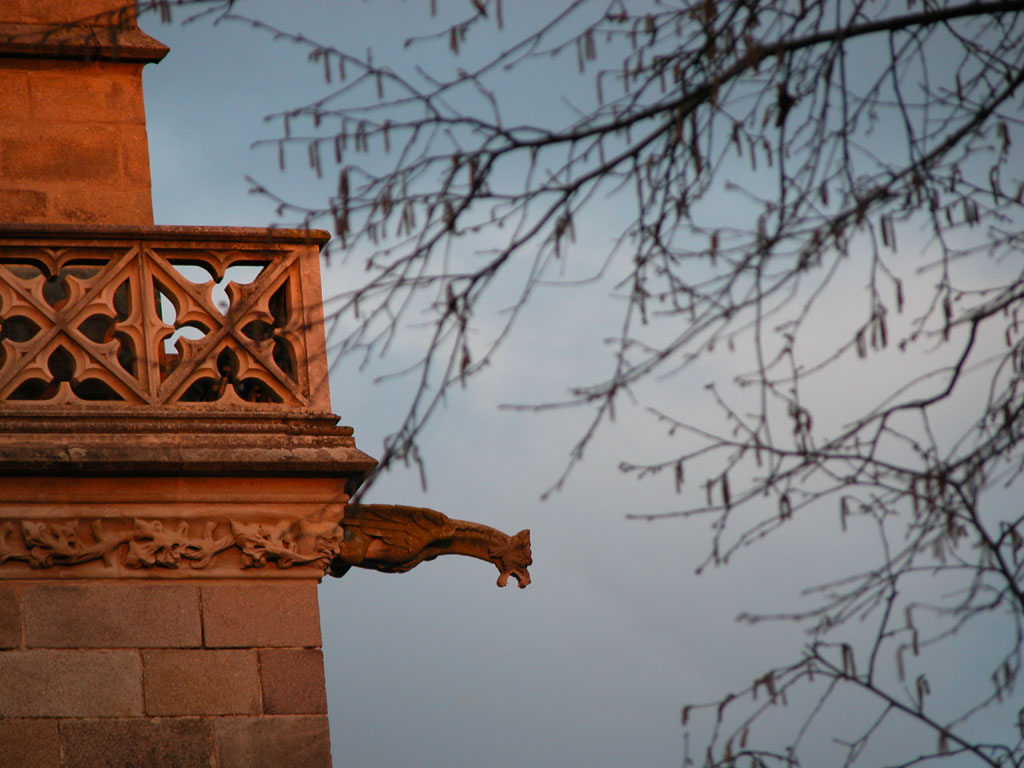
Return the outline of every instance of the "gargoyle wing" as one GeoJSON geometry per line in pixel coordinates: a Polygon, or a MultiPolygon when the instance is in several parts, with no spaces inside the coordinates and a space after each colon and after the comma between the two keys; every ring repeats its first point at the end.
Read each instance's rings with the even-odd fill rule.
{"type": "Polygon", "coordinates": [[[345,508],[344,516],[341,524],[346,529],[350,528],[358,529],[363,535],[381,540],[386,544],[396,547],[405,547],[417,544],[421,548],[436,540],[450,537],[455,531],[449,519],[441,513],[431,509],[396,505],[350,505],[345,508]]]}

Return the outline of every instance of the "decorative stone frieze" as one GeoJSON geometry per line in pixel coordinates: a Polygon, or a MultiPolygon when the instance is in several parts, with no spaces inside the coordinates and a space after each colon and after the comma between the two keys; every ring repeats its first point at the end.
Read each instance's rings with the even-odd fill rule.
{"type": "Polygon", "coordinates": [[[531,546],[528,530],[510,536],[488,526],[449,518],[436,510],[392,505],[345,506],[344,502],[322,505],[315,516],[257,520],[258,512],[236,520],[197,511],[192,518],[135,519],[111,509],[111,516],[96,518],[0,519],[0,578],[39,578],[38,571],[59,571],[61,578],[154,578],[184,576],[192,578],[267,577],[266,569],[293,572],[296,578],[318,578],[326,572],[340,578],[353,566],[391,573],[406,572],[422,562],[444,555],[468,555],[494,564],[499,571],[498,586],[505,586],[512,576],[521,588],[530,584],[531,546]],[[91,570],[75,568],[92,564],[91,570]]]}
{"type": "MultiPolygon", "coordinates": [[[[194,521],[171,518],[160,520],[109,518],[58,520],[0,520],[0,578],[39,578],[37,573],[25,572],[24,565],[33,570],[60,570],[62,579],[74,575],[74,566],[99,562],[112,578],[163,576],[159,571],[181,570],[186,576],[223,578],[229,571],[236,576],[266,576],[252,572],[265,568],[290,569],[296,566],[313,566],[321,576],[333,558],[339,554],[343,533],[338,524],[339,513],[334,520],[284,520],[272,522],[216,521],[194,521]],[[236,550],[234,558],[217,558],[228,550],[236,550]]],[[[94,569],[81,573],[84,578],[101,578],[105,574],[94,569]]],[[[299,569],[295,577],[309,578],[308,569],[299,569]]]]}
{"type": "Polygon", "coordinates": [[[343,533],[338,521],[324,520],[300,520],[295,522],[285,521],[274,524],[231,522],[231,528],[235,544],[242,550],[242,567],[262,567],[271,562],[282,568],[289,568],[296,565],[314,564],[324,570],[339,552],[343,533]]]}
{"type": "Polygon", "coordinates": [[[209,565],[215,555],[236,543],[235,538],[229,535],[215,537],[216,523],[210,520],[203,524],[202,534],[196,538],[191,538],[188,521],[176,521],[166,525],[160,520],[149,521],[136,518],[128,542],[128,551],[124,561],[130,567],[177,567],[184,558],[192,568],[201,569],[209,565]]]}
{"type": "Polygon", "coordinates": [[[101,520],[94,520],[89,522],[90,535],[84,535],[79,521],[53,522],[26,520],[6,521],[0,524],[0,564],[10,560],[24,560],[33,568],[47,568],[59,565],[74,565],[100,559],[107,565],[111,565],[113,551],[125,541],[123,535],[104,532],[101,520]],[[20,528],[20,543],[15,531],[20,528]]]}
{"type": "Polygon", "coordinates": [[[113,477],[77,476],[0,477],[0,579],[167,579],[278,578],[319,580],[339,552],[344,534],[340,526],[348,498],[346,477],[297,477],[135,476],[113,477]]]}

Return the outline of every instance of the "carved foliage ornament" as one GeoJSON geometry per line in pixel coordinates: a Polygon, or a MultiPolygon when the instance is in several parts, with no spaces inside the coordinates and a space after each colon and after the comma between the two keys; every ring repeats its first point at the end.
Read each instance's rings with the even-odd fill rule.
{"type": "Polygon", "coordinates": [[[298,251],[225,250],[215,251],[140,243],[132,247],[45,247],[3,246],[0,250],[0,402],[46,401],[56,406],[83,401],[153,406],[215,401],[220,408],[270,403],[305,406],[310,400],[298,251]]]}
{"type": "Polygon", "coordinates": [[[282,569],[309,564],[340,578],[353,566],[391,573],[406,572],[422,562],[444,555],[464,555],[490,562],[499,570],[498,586],[504,587],[512,576],[523,589],[530,583],[531,543],[528,529],[511,536],[485,525],[452,519],[432,509],[387,505],[349,505],[342,521],[330,517],[276,522],[155,520],[73,520],[53,521],[13,520],[0,521],[0,566],[9,561],[26,562],[32,569],[68,566],[99,560],[110,567],[119,556],[129,568],[180,568],[185,561],[190,568],[200,570],[209,566],[218,554],[232,548],[240,549],[242,569],[261,568],[273,563],[282,569]]]}
{"type": "Polygon", "coordinates": [[[202,532],[194,533],[197,523],[181,520],[168,521],[136,519],[128,522],[95,519],[51,521],[15,520],[0,521],[0,566],[8,561],[23,561],[34,569],[76,565],[98,560],[111,567],[118,556],[131,568],[178,568],[185,561],[190,568],[199,570],[209,566],[217,554],[234,547],[241,551],[243,568],[261,568],[273,562],[280,568],[312,564],[324,570],[338,551],[341,535],[337,522],[312,520],[284,521],[271,524],[238,522],[220,523],[209,521],[202,523],[202,532]],[[217,536],[218,529],[228,530],[217,536]]]}

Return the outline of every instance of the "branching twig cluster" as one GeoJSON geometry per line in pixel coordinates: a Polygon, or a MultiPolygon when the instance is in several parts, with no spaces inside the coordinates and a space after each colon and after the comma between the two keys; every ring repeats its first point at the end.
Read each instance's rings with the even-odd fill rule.
{"type": "Polygon", "coordinates": [[[623,463],[622,470],[644,477],[668,473],[682,486],[687,466],[715,467],[704,486],[704,503],[672,513],[714,519],[710,564],[726,563],[738,550],[805,516],[836,508],[842,528],[867,521],[876,532],[878,558],[861,571],[815,590],[816,607],[780,617],[805,624],[809,642],[792,665],[770,670],[742,692],[684,710],[684,724],[706,714],[713,726],[702,760],[710,766],[801,764],[801,746],[835,692],[853,690],[875,703],[876,714],[858,734],[839,743],[848,765],[864,757],[875,736],[897,719],[911,722],[934,737],[891,764],[909,767],[950,757],[990,765],[1024,765],[1023,723],[1004,723],[1008,738],[995,744],[973,736],[977,717],[1011,699],[1020,671],[1024,609],[1024,514],[991,499],[1019,478],[1024,457],[1024,274],[1022,256],[1024,3],[1018,0],[735,0],[569,1],[516,38],[502,0],[470,0],[456,19],[406,45],[453,67],[383,63],[249,18],[240,1],[160,2],[151,5],[250,25],[304,46],[330,86],[324,98],[273,116],[281,134],[270,142],[284,166],[298,152],[315,174],[337,176],[336,193],[319,208],[301,208],[276,197],[282,216],[335,229],[339,251],[365,255],[366,280],[330,304],[350,329],[334,352],[372,359],[425,307],[432,333],[412,371],[420,383],[399,430],[389,439],[381,464],[418,459],[417,436],[449,389],[470,379],[486,365],[536,290],[564,261],[578,233],[613,202],[622,222],[617,248],[595,259],[595,271],[614,276],[623,317],[606,378],[573,389],[566,401],[531,408],[590,407],[593,417],[572,452],[570,469],[621,398],[656,377],[670,383],[718,344],[749,345],[750,371],[709,389],[723,416],[723,429],[711,432],[683,414],[652,407],[651,415],[680,438],[681,451],[652,463],[623,463]],[[893,348],[942,360],[909,382],[896,378],[881,405],[864,407],[839,428],[829,425],[802,394],[821,374],[893,348]],[[1006,650],[990,662],[991,692],[952,709],[934,706],[924,658],[954,635],[989,621],[997,622],[1006,650]],[[510,119],[504,83],[537,61],[565,60],[584,77],[590,96],[574,98],[571,118],[510,119]],[[823,310],[853,269],[866,308],[856,327],[823,354],[807,352],[823,310]],[[802,726],[770,748],[753,748],[756,724],[799,689],[816,692],[802,726]],[[506,330],[483,343],[472,332],[484,295],[517,275],[506,330]],[[934,426],[953,402],[968,426],[952,436],[934,426]],[[479,35],[508,42],[502,50],[473,60],[468,52],[479,35]],[[964,272],[997,276],[981,287],[963,282],[964,272]],[[955,591],[934,596],[929,583],[955,584],[955,591]]]}

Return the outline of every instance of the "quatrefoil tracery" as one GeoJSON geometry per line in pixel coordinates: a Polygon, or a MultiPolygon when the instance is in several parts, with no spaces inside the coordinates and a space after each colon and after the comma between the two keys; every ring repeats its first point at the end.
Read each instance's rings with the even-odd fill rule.
{"type": "Polygon", "coordinates": [[[296,254],[195,251],[140,246],[126,250],[9,248],[0,253],[0,401],[41,400],[71,403],[77,400],[109,400],[130,404],[171,405],[194,402],[215,402],[220,406],[266,403],[308,404],[301,294],[296,254]],[[232,281],[230,272],[243,265],[254,277],[247,285],[232,281]],[[198,266],[213,279],[198,284],[186,276],[198,266]],[[218,306],[215,293],[223,289],[226,305],[218,306]],[[185,329],[194,329],[193,338],[182,335],[185,329]]]}

